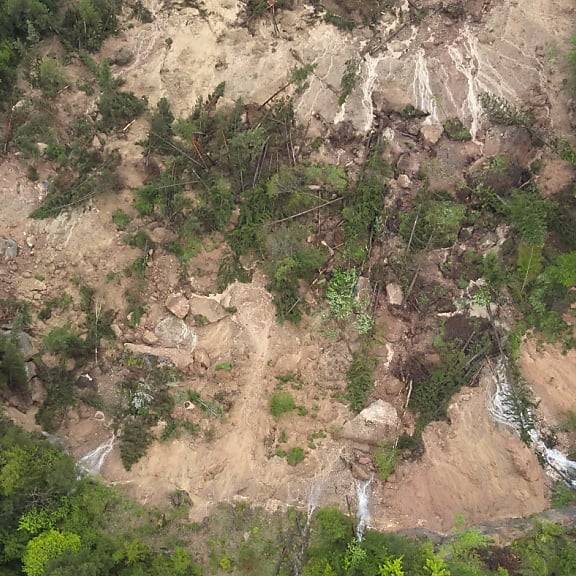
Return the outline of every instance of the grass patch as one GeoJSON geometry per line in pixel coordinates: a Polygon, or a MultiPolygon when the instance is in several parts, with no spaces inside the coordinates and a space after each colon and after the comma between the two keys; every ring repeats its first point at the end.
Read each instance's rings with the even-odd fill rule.
{"type": "Polygon", "coordinates": [[[289,392],[280,391],[273,393],[269,403],[269,409],[271,414],[276,418],[278,418],[285,414],[294,410],[296,406],[293,396],[289,392]]]}

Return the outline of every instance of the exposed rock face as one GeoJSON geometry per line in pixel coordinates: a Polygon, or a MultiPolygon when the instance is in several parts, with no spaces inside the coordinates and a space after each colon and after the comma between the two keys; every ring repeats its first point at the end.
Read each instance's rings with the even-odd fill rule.
{"type": "Polygon", "coordinates": [[[443,134],[444,130],[443,126],[439,123],[432,123],[428,124],[423,124],[420,130],[420,134],[424,143],[428,145],[433,145],[437,144],[443,134]]]}
{"type": "Polygon", "coordinates": [[[377,400],[344,425],[342,432],[342,437],[361,443],[373,445],[380,445],[384,443],[393,441],[397,432],[399,423],[398,415],[396,409],[390,404],[382,400],[377,400]]]}
{"type": "Polygon", "coordinates": [[[228,314],[222,305],[215,300],[211,298],[200,296],[193,296],[189,301],[190,316],[195,316],[204,317],[208,323],[216,322],[227,316],[228,314]]]}
{"type": "Polygon", "coordinates": [[[403,304],[403,299],[404,297],[402,289],[400,285],[396,283],[390,283],[386,285],[386,290],[388,298],[389,305],[400,306],[403,304]]]}
{"type": "Polygon", "coordinates": [[[398,178],[397,180],[398,184],[401,188],[406,189],[410,188],[411,184],[411,181],[409,177],[405,174],[401,174],[398,178]]]}
{"type": "Polygon", "coordinates": [[[0,238],[0,255],[6,260],[8,260],[16,258],[18,254],[18,245],[15,240],[10,239],[6,239],[0,238]]]}
{"type": "Polygon", "coordinates": [[[174,294],[170,295],[166,301],[165,305],[168,310],[177,317],[181,319],[185,318],[191,308],[186,298],[181,294],[174,294]]]}
{"type": "Polygon", "coordinates": [[[155,333],[161,345],[168,348],[184,348],[193,349],[197,340],[197,336],[183,320],[172,316],[168,316],[160,321],[156,326],[155,333]]]}

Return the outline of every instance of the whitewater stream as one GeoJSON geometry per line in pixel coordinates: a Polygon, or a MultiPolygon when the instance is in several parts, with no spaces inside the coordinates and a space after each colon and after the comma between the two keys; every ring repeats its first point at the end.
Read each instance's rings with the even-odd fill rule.
{"type": "Polygon", "coordinates": [[[82,457],[78,462],[79,468],[85,473],[89,475],[96,475],[100,473],[102,467],[105,463],[106,459],[113,449],[116,438],[115,434],[112,434],[112,436],[100,445],[82,457]]]}
{"type": "Polygon", "coordinates": [[[513,429],[520,435],[523,430],[527,430],[531,448],[538,454],[545,465],[546,472],[553,478],[557,480],[562,480],[576,490],[576,462],[571,460],[557,449],[547,446],[535,415],[532,410],[528,409],[522,417],[514,407],[514,393],[507,372],[507,361],[503,356],[498,362],[494,371],[496,388],[488,409],[495,421],[513,429]]]}

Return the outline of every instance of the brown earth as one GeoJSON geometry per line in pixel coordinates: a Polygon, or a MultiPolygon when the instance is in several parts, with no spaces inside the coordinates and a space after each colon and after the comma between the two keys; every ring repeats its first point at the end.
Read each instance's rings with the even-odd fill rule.
{"type": "MultiPolygon", "coordinates": [[[[471,20],[457,20],[437,13],[418,28],[410,21],[404,8],[385,16],[375,37],[362,27],[351,34],[312,20],[304,7],[281,14],[278,37],[267,19],[260,23],[254,35],[238,24],[238,2],[208,0],[208,19],[190,7],[171,12],[159,0],[146,3],[156,17],[151,24],[138,24],[107,43],[102,55],[111,55],[118,47],[127,46],[136,56],[129,66],[115,70],[127,82],[124,87],[155,102],[166,95],[179,115],[190,112],[197,99],[225,80],[228,100],[239,97],[262,102],[286,83],[290,68],[309,61],[318,65],[296,107],[299,120],[309,124],[311,138],[347,120],[361,133],[371,129],[375,108],[392,103],[400,109],[409,102],[429,112],[434,121],[457,115],[472,127],[477,142],[462,148],[442,139],[437,153],[429,154],[413,143],[415,138],[390,128],[391,145],[422,155],[440,187],[462,180],[462,171],[481,154],[483,132],[477,95],[484,90],[527,101],[545,94],[542,108],[560,131],[569,124],[566,92],[559,90],[566,71],[563,58],[552,58],[553,49],[567,46],[574,7],[570,0],[537,0],[533,2],[475,2],[471,20]],[[336,102],[345,62],[368,47],[376,48],[361,61],[361,80],[343,109],[336,102]]],[[[258,275],[252,284],[235,284],[218,299],[238,312],[199,333],[199,345],[208,350],[212,362],[234,360],[231,375],[200,377],[192,370],[179,387],[209,392],[222,391],[234,398],[230,413],[221,421],[204,420],[206,436],[154,444],[148,455],[128,473],[122,468],[116,448],[102,470],[107,481],[124,484],[139,500],[163,504],[176,488],[188,490],[193,500],[192,518],[201,518],[218,502],[246,499],[272,508],[292,504],[305,506],[314,487],[318,502],[345,505],[346,496],[354,497],[354,480],[346,462],[358,447],[339,440],[338,431],[352,415],[336,398],[344,389],[346,371],[356,342],[333,336],[313,291],[309,296],[314,314],[299,327],[277,324],[265,279],[258,275]],[[298,403],[309,408],[306,416],[291,416],[277,422],[269,415],[268,400],[277,383],[275,376],[292,371],[300,373],[304,387],[293,391],[298,403]],[[295,468],[274,454],[282,430],[287,431],[288,445],[306,447],[307,458],[295,468]],[[326,434],[308,448],[310,433],[326,434]]],[[[147,312],[138,331],[124,326],[126,278],[108,283],[106,275],[120,273],[139,253],[126,245],[110,218],[119,206],[131,214],[131,189],[143,183],[141,148],[135,144],[146,134],[146,121],[138,120],[122,139],[111,138],[106,146],[120,150],[124,188],[118,195],[107,194],[53,220],[36,221],[25,218],[41,199],[42,187],[27,180],[25,167],[15,158],[0,159],[0,235],[14,238],[22,248],[16,262],[0,263],[0,297],[13,296],[31,300],[37,309],[47,298],[70,290],[75,304],[63,317],[32,326],[32,335],[38,339],[54,324],[79,319],[78,294],[69,286],[76,275],[95,288],[104,305],[117,311],[122,343],[140,343],[144,329],[152,329],[167,297],[176,287],[203,294],[214,292],[214,276],[222,253],[216,238],[192,261],[190,277],[182,280],[175,257],[160,249],[151,257],[147,312]]],[[[422,526],[447,530],[459,513],[469,522],[529,514],[547,507],[546,481],[534,455],[515,437],[492,423],[486,411],[488,383],[457,395],[450,410],[450,423],[434,423],[424,434],[426,451],[421,461],[402,463],[388,485],[375,484],[371,523],[382,528],[422,526]]],[[[566,410],[573,408],[575,360],[548,347],[541,351],[529,342],[522,351],[521,368],[541,399],[543,413],[556,422],[566,410]]],[[[376,327],[383,332],[376,395],[402,408],[405,390],[392,390],[387,384],[392,360],[406,356],[413,343],[431,343],[429,332],[410,342],[410,322],[382,309],[376,327]]],[[[75,456],[83,455],[109,437],[111,420],[97,421],[93,411],[82,408],[72,411],[62,431],[75,456]]],[[[122,351],[111,347],[98,375],[100,393],[111,398],[122,375],[111,360],[122,351]]],[[[325,146],[323,156],[348,165],[352,155],[325,146]]],[[[8,407],[8,414],[27,428],[35,426],[31,417],[8,407]]],[[[80,109],[90,105],[83,100],[72,103],[80,109]]],[[[563,187],[569,177],[565,173],[556,187],[563,187]]],[[[491,150],[500,151],[495,135],[491,150]]]]}

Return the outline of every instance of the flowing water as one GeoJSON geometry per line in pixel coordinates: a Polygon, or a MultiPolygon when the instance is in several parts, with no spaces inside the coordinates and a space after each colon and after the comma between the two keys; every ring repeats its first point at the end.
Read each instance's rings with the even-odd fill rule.
{"type": "Polygon", "coordinates": [[[514,410],[514,395],[511,383],[507,375],[507,363],[505,357],[501,357],[494,371],[496,384],[496,389],[490,403],[489,410],[494,420],[513,429],[519,434],[526,429],[533,450],[538,454],[545,465],[546,472],[555,479],[561,479],[576,490],[576,462],[571,460],[556,448],[552,448],[546,445],[542,432],[539,428],[537,420],[532,410],[528,409],[524,415],[519,415],[518,410],[514,410]]]}
{"type": "Polygon", "coordinates": [[[78,466],[86,473],[90,475],[98,475],[106,459],[111,452],[114,446],[116,438],[114,433],[110,438],[94,449],[82,457],[78,462],[78,466]]]}
{"type": "Polygon", "coordinates": [[[359,542],[361,542],[370,519],[369,509],[370,487],[374,477],[369,478],[371,479],[362,482],[358,481],[356,483],[357,513],[356,537],[359,542]]]}

